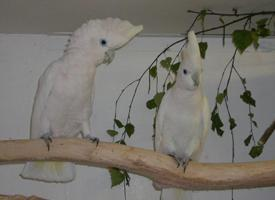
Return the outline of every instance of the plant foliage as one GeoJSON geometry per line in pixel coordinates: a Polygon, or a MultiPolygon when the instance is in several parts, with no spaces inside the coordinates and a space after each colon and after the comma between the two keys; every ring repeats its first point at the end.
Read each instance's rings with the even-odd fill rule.
{"type": "MultiPolygon", "coordinates": [[[[248,107],[249,131],[248,135],[244,141],[244,146],[252,145],[249,155],[253,158],[260,156],[263,151],[264,145],[260,145],[256,144],[254,134],[254,128],[257,128],[257,123],[254,119],[254,114],[252,108],[256,106],[256,101],[253,97],[251,90],[247,90],[246,79],[242,77],[235,63],[238,51],[241,56],[249,47],[259,48],[259,39],[270,35],[270,23],[275,11],[270,12],[244,13],[238,13],[238,10],[233,9],[233,13],[216,13],[210,10],[205,9],[200,11],[187,11],[196,14],[193,22],[186,32],[189,32],[198,21],[202,29],[195,34],[204,34],[212,31],[221,29],[223,38],[222,43],[225,45],[226,28],[237,23],[243,23],[243,28],[232,31],[232,42],[236,48],[232,57],[226,65],[221,75],[220,81],[217,88],[217,93],[215,99],[215,104],[211,114],[211,129],[222,137],[226,132],[224,124],[226,122],[220,110],[223,105],[226,110],[228,127],[232,137],[232,162],[234,162],[234,156],[235,152],[234,143],[234,131],[237,127],[237,122],[232,113],[228,103],[230,96],[229,86],[232,76],[238,77],[244,90],[240,95],[240,100],[248,107]],[[209,15],[217,17],[217,21],[222,25],[205,29],[205,22],[209,15]],[[263,18],[259,18],[259,16],[266,16],[263,18]],[[225,87],[222,88],[223,83],[225,83],[225,87]]],[[[136,94],[141,82],[147,73],[149,78],[149,84],[148,93],[152,92],[152,80],[155,85],[155,90],[153,96],[147,100],[146,107],[150,110],[155,110],[155,115],[153,121],[153,127],[155,127],[155,121],[158,110],[165,92],[173,87],[175,83],[175,78],[181,62],[177,62],[179,55],[187,40],[185,37],[171,44],[159,53],[153,61],[136,80],[131,82],[123,88],[116,101],[113,129],[107,130],[107,134],[113,137],[116,143],[126,145],[126,139],[131,137],[134,133],[135,127],[131,120],[131,111],[136,94]],[[124,123],[117,118],[117,104],[121,97],[129,87],[134,87],[134,92],[129,105],[128,114],[124,123]],[[180,49],[175,57],[166,56],[166,53],[169,49],[178,44],[182,44],[180,49]],[[162,69],[167,74],[165,79],[162,84],[162,91],[159,90],[160,81],[159,80],[159,75],[162,69]],[[115,140],[116,137],[121,137],[117,140],[115,140]]],[[[126,171],[114,168],[109,170],[112,181],[112,187],[123,182],[129,184],[130,178],[126,171]]],[[[201,57],[205,59],[208,48],[208,42],[199,42],[201,57]]]]}

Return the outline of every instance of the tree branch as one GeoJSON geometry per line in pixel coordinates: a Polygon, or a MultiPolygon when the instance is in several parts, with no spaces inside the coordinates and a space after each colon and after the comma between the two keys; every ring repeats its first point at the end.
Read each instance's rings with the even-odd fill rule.
{"type": "Polygon", "coordinates": [[[114,167],[127,170],[128,171],[148,178],[163,186],[163,188],[174,187],[196,190],[212,190],[238,188],[247,188],[275,186],[275,161],[267,161],[244,163],[204,163],[190,162],[184,173],[182,167],[177,167],[177,163],[171,157],[149,150],[112,143],[101,142],[97,145],[86,140],[74,138],[76,139],[54,139],[50,147],[49,152],[43,140],[12,140],[0,141],[0,164],[8,164],[16,162],[20,162],[42,160],[67,161],[71,161],[76,163],[106,168],[114,167]]]}
{"type": "MultiPolygon", "coordinates": [[[[224,13],[214,12],[210,10],[206,10],[205,15],[212,15],[221,16],[234,17],[245,16],[253,14],[254,15],[270,15],[275,14],[275,12],[273,11],[262,11],[258,12],[244,13],[224,13]]],[[[188,13],[200,14],[202,12],[200,11],[187,10],[188,13]]]]}

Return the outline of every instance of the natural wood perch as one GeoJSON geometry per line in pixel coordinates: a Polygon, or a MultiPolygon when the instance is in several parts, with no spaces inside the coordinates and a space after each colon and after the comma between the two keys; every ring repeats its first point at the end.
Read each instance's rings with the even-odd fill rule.
{"type": "Polygon", "coordinates": [[[177,168],[177,164],[171,157],[145,149],[122,145],[111,143],[101,142],[97,145],[83,139],[54,139],[48,151],[43,140],[37,140],[12,140],[0,141],[0,164],[5,164],[15,162],[20,162],[34,160],[47,160],[70,161],[78,163],[106,168],[115,167],[146,177],[160,184],[164,187],[175,187],[196,190],[212,190],[238,188],[247,188],[275,186],[275,161],[267,161],[244,163],[204,163],[190,162],[184,174],[182,167],[177,168]]]}

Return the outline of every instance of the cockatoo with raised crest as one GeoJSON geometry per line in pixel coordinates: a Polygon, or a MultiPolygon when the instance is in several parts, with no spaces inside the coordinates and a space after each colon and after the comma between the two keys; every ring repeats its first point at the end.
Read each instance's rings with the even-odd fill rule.
{"type": "MultiPolygon", "coordinates": [[[[94,100],[96,67],[103,63],[110,63],[114,56],[114,51],[122,47],[144,28],[141,26],[135,26],[125,20],[110,18],[105,19],[91,20],[83,25],[73,33],[65,50],[63,55],[58,59],[50,64],[41,76],[38,83],[38,88],[36,92],[31,119],[30,138],[34,139],[36,138],[75,137],[80,134],[93,140],[98,140],[92,135],[91,128],[90,119],[92,112],[92,105],[94,100]]],[[[75,176],[75,168],[74,164],[67,162],[27,162],[21,174],[23,178],[38,180],[48,182],[68,182],[73,180],[75,176]]]]}
{"type": "MultiPolygon", "coordinates": [[[[183,172],[189,160],[197,160],[202,148],[208,132],[209,118],[209,108],[207,99],[203,92],[202,77],[202,61],[198,44],[196,37],[193,31],[188,32],[188,41],[187,48],[183,49],[181,53],[181,63],[177,73],[175,85],[167,91],[163,98],[159,108],[156,120],[155,145],[156,151],[173,156],[178,163],[179,167],[183,167],[183,172]]],[[[162,199],[167,200],[183,200],[190,199],[190,195],[183,194],[182,190],[174,189],[163,189],[162,194],[162,199]]]]}

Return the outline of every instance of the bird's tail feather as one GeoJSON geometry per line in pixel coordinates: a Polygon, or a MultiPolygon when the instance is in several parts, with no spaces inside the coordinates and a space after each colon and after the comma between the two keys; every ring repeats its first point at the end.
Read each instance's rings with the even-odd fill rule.
{"type": "Polygon", "coordinates": [[[30,179],[48,182],[68,182],[72,181],[75,177],[75,167],[73,163],[65,162],[53,162],[38,161],[34,162],[27,162],[25,165],[23,170],[21,174],[21,177],[28,179],[30,179]]]}
{"type": "Polygon", "coordinates": [[[171,188],[169,189],[163,189],[162,191],[161,198],[159,199],[164,200],[192,200],[192,192],[190,191],[186,191],[181,189],[171,188]]]}

